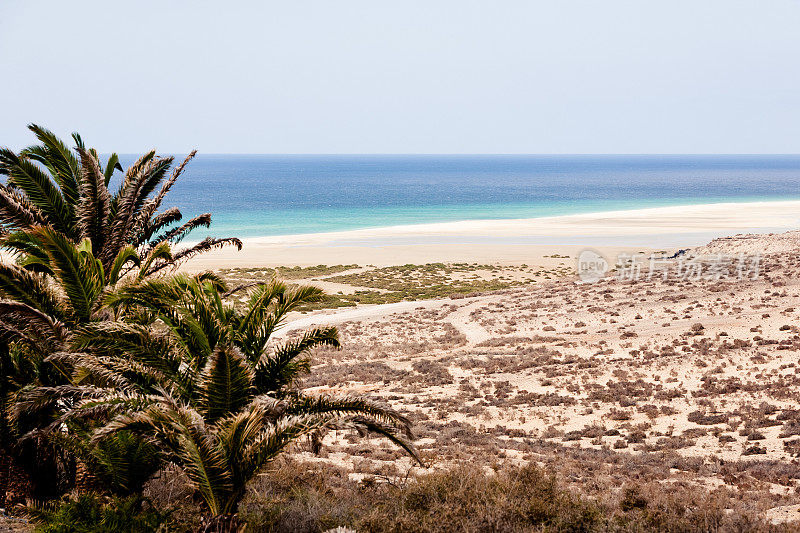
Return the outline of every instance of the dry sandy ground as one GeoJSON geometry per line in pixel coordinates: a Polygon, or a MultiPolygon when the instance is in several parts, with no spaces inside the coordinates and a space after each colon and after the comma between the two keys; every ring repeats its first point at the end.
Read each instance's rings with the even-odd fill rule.
{"type": "MultiPolygon", "coordinates": [[[[696,280],[677,275],[678,267],[690,264],[692,252],[671,262],[666,279],[661,274],[632,281],[612,277],[593,284],[578,284],[574,276],[468,298],[403,302],[302,316],[287,326],[286,333],[318,323],[339,325],[345,349],[317,351],[313,373],[305,385],[319,390],[366,393],[385,400],[414,419],[419,449],[440,466],[462,459],[490,465],[509,460],[534,460],[547,465],[575,487],[586,492],[613,490],[633,481],[697,486],[758,510],[775,522],[799,520],[800,458],[800,233],[719,239],[694,251],[710,261],[696,280]],[[743,280],[735,276],[740,254],[766,253],[743,280]],[[729,268],[729,279],[709,267],[711,261],[729,268]],[[719,263],[717,254],[732,254],[719,263]]],[[[401,472],[407,463],[386,444],[359,445],[355,460],[347,459],[353,448],[334,434],[322,460],[347,461],[357,474],[401,472]]]]}

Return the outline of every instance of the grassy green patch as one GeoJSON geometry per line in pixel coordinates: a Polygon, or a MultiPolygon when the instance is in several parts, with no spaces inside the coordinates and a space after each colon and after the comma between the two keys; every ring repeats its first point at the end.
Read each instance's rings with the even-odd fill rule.
{"type": "Polygon", "coordinates": [[[571,270],[565,266],[547,270],[526,265],[507,266],[473,263],[429,263],[420,265],[410,264],[377,268],[343,274],[339,273],[358,268],[358,265],[319,265],[311,267],[245,268],[223,269],[219,271],[231,284],[266,281],[275,276],[287,280],[316,279],[324,276],[326,281],[362,288],[353,294],[329,294],[321,301],[304,306],[301,310],[306,311],[354,306],[358,304],[380,304],[478,294],[536,283],[533,277],[548,279],[569,274],[571,270]]]}
{"type": "Polygon", "coordinates": [[[267,280],[275,276],[286,280],[305,279],[309,279],[334,274],[352,269],[359,268],[359,265],[353,264],[347,265],[319,265],[308,267],[288,267],[266,268],[228,268],[222,269],[218,272],[225,277],[232,280],[251,281],[262,279],[267,280]]]}

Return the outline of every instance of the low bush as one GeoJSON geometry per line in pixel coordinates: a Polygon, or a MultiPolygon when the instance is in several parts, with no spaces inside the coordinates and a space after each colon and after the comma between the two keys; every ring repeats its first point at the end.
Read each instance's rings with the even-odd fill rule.
{"type": "Polygon", "coordinates": [[[343,527],[358,531],[383,532],[518,532],[527,531],[620,532],[670,531],[679,532],[726,531],[787,531],[791,529],[772,525],[740,512],[733,514],[726,511],[726,496],[687,487],[667,491],[661,486],[627,486],[596,501],[573,492],[560,485],[554,476],[535,464],[502,467],[496,472],[473,465],[458,466],[451,469],[402,478],[368,477],[357,483],[350,479],[346,471],[328,467],[322,469],[287,461],[276,470],[255,482],[240,510],[248,532],[314,532],[343,527]]]}
{"type": "Polygon", "coordinates": [[[177,531],[172,523],[170,511],[157,510],[141,497],[135,496],[106,500],[95,493],[85,493],[74,499],[68,500],[52,508],[34,509],[30,511],[33,519],[37,524],[35,531],[39,533],[129,533],[177,531]]]}

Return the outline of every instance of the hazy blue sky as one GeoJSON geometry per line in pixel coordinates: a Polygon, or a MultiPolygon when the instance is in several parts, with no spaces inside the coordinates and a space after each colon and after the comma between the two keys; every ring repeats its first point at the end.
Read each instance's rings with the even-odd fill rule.
{"type": "Polygon", "coordinates": [[[111,2],[0,0],[0,144],[18,148],[31,142],[25,123],[39,122],[64,135],[76,129],[101,151],[139,152],[150,147],[179,152],[195,147],[209,153],[800,153],[800,0],[588,0],[320,1],[111,2]]]}

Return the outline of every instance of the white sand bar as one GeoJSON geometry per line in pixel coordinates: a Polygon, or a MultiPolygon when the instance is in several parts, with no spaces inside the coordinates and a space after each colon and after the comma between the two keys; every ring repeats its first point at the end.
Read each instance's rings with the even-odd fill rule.
{"type": "Polygon", "coordinates": [[[546,254],[569,255],[584,247],[594,247],[609,253],[623,249],[645,250],[668,249],[701,245],[713,238],[740,233],[770,233],[800,228],[800,201],[703,204],[524,219],[494,220],[477,220],[396,226],[323,233],[247,238],[242,252],[227,249],[206,254],[189,265],[190,269],[255,266],[336,264],[365,264],[382,265],[450,261],[508,263],[529,261],[546,254]]]}

